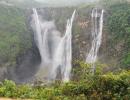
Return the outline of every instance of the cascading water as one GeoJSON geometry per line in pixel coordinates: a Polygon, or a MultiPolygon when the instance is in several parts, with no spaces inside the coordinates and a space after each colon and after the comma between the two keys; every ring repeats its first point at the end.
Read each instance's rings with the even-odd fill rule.
{"type": "Polygon", "coordinates": [[[50,81],[51,80],[55,80],[58,74],[58,69],[62,70],[61,71],[61,75],[62,79],[64,82],[69,81],[69,80],[71,69],[72,51],[71,41],[72,37],[72,26],[75,14],[76,11],[73,12],[71,19],[68,19],[66,29],[65,35],[62,37],[61,38],[61,33],[58,31],[57,30],[53,21],[43,21],[40,19],[36,9],[33,9],[33,24],[35,25],[32,25],[35,35],[34,33],[35,40],[41,56],[41,63],[39,71],[36,75],[38,77],[42,78],[44,80],[45,78],[50,81]]]}
{"type": "Polygon", "coordinates": [[[36,9],[33,9],[34,15],[33,15],[35,26],[35,32],[34,37],[38,48],[41,56],[41,58],[42,62],[41,60],[42,64],[44,61],[44,63],[49,61],[49,56],[48,49],[47,45],[48,47],[47,42],[47,35],[49,26],[48,28],[44,28],[44,30],[41,29],[43,29],[42,24],[40,20],[37,12],[36,9]],[[43,31],[45,32],[42,32],[43,31]]]}
{"type": "MultiPolygon", "coordinates": [[[[56,70],[59,66],[61,70],[62,79],[64,82],[68,82],[69,81],[72,65],[71,67],[72,55],[72,45],[71,47],[72,41],[71,43],[72,37],[72,26],[76,10],[75,10],[72,15],[71,19],[68,19],[66,29],[65,35],[64,36],[61,40],[61,42],[60,42],[54,57],[54,58],[53,62],[54,60],[53,67],[54,69],[52,70],[56,70]]],[[[56,74],[53,74],[54,78],[56,77],[56,74]]],[[[57,71],[53,71],[54,73],[57,71]]]]}
{"type": "MultiPolygon", "coordinates": [[[[86,62],[91,64],[94,64],[95,63],[97,59],[97,55],[102,41],[102,36],[103,22],[103,18],[104,10],[103,10],[99,13],[98,9],[96,8],[92,10],[92,16],[91,14],[92,20],[92,40],[93,38],[92,42],[92,46],[88,55],[86,59],[86,62]]],[[[93,65],[93,73],[95,70],[95,66],[93,65]]]]}

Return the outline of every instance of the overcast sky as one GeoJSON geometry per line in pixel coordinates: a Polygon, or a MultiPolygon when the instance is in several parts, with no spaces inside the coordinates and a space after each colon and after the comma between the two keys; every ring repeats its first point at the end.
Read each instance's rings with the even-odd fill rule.
{"type": "Polygon", "coordinates": [[[45,3],[52,4],[53,3],[58,4],[62,3],[62,4],[64,3],[67,4],[65,3],[70,4],[75,4],[87,2],[92,2],[97,0],[34,0],[36,1],[45,3]]]}
{"type": "Polygon", "coordinates": [[[0,0],[1,1],[8,1],[8,3],[15,3],[19,2],[20,3],[24,3],[29,4],[30,3],[31,5],[33,2],[34,1],[41,3],[41,6],[43,4],[45,6],[72,6],[76,5],[90,2],[97,1],[97,0],[0,0]],[[32,2],[32,3],[31,3],[31,2],[32,2]]]}
{"type": "Polygon", "coordinates": [[[89,1],[90,2],[95,0],[36,0],[34,1],[45,2],[68,2],[66,1],[71,2],[77,2],[78,1],[79,2],[84,1],[88,2],[89,1]]]}

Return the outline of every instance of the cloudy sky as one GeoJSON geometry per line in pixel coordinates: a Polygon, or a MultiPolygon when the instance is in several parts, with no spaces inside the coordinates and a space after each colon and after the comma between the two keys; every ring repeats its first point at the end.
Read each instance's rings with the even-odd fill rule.
{"type": "Polygon", "coordinates": [[[44,3],[53,4],[66,4],[64,5],[69,4],[73,4],[71,5],[76,4],[87,2],[92,2],[96,0],[34,0],[36,1],[44,3]]]}
{"type": "Polygon", "coordinates": [[[68,2],[66,1],[71,2],[77,2],[78,1],[79,2],[84,1],[88,2],[89,1],[90,2],[95,0],[36,0],[34,1],[45,2],[68,2]]]}
{"type": "MultiPolygon", "coordinates": [[[[42,5],[43,4],[45,6],[71,6],[81,4],[91,2],[96,1],[98,0],[0,0],[1,1],[8,1],[8,3],[18,3],[16,2],[20,3],[31,4],[33,3],[33,1],[37,1],[38,2],[42,5]]],[[[34,2],[34,3],[35,3],[36,2],[34,2]]]]}
{"type": "Polygon", "coordinates": [[[45,3],[43,2],[47,3],[56,2],[63,2],[61,3],[66,2],[64,3],[69,2],[67,3],[72,2],[91,2],[96,0],[34,0],[37,1],[45,3]]]}

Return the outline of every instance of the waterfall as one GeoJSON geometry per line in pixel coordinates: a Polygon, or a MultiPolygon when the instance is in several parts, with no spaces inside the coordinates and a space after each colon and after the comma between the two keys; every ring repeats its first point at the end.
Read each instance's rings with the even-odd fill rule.
{"type": "Polygon", "coordinates": [[[63,36],[59,44],[54,56],[53,64],[53,68],[52,73],[53,73],[52,75],[54,80],[56,77],[56,71],[60,66],[61,71],[62,79],[64,82],[68,82],[69,81],[72,65],[71,67],[72,55],[72,42],[71,44],[72,36],[72,26],[75,14],[76,11],[74,11],[72,15],[71,19],[68,19],[66,29],[65,35],[63,36]]]}
{"type": "MultiPolygon", "coordinates": [[[[91,20],[92,18],[92,30],[91,28],[92,33],[91,31],[92,37],[92,46],[88,55],[86,59],[86,62],[91,64],[95,63],[97,59],[97,55],[102,41],[102,36],[103,22],[103,18],[104,10],[100,10],[102,11],[100,13],[97,8],[96,8],[92,10],[91,18],[92,16],[91,20]]],[[[95,68],[94,65],[93,67],[94,67],[93,70],[94,72],[95,68]]]]}
{"type": "Polygon", "coordinates": [[[35,76],[42,77],[43,79],[47,78],[47,80],[56,80],[57,75],[59,74],[58,72],[59,68],[61,72],[61,77],[64,82],[68,82],[69,81],[72,65],[71,67],[72,55],[72,42],[71,44],[72,36],[72,26],[76,11],[73,12],[71,19],[68,19],[67,22],[66,29],[65,33],[63,37],[61,37],[61,33],[57,30],[55,25],[53,21],[42,21],[39,17],[38,13],[36,9],[33,9],[33,21],[32,25],[34,32],[34,37],[38,48],[41,56],[41,63],[39,71],[37,75],[35,76]]]}
{"type": "Polygon", "coordinates": [[[41,23],[37,12],[36,9],[33,9],[34,14],[33,19],[34,17],[35,29],[36,29],[35,32],[34,37],[38,48],[41,56],[41,62],[43,63],[44,62],[48,62],[49,60],[49,56],[48,49],[47,45],[48,47],[47,42],[47,36],[48,30],[46,27],[43,34],[42,31],[42,23],[41,23]]]}
{"type": "MultiPolygon", "coordinates": [[[[61,68],[62,79],[64,82],[68,82],[69,81],[72,65],[71,67],[72,55],[72,40],[71,42],[72,38],[72,26],[76,10],[75,10],[72,15],[71,19],[69,19],[67,20],[66,31],[64,36],[61,40],[61,42],[60,42],[56,52],[55,54],[54,61],[54,65],[55,67],[52,68],[58,69],[56,68],[59,67],[61,68]]],[[[55,74],[54,76],[56,77],[55,74]]]]}
{"type": "Polygon", "coordinates": [[[63,81],[67,81],[65,82],[69,81],[69,79],[72,67],[71,63],[72,61],[72,26],[75,15],[76,10],[75,10],[72,15],[71,19],[67,21],[66,31],[65,35],[66,33],[66,45],[65,43],[66,47],[66,50],[65,48],[66,52],[66,63],[64,64],[65,66],[64,65],[65,70],[63,76],[63,81]]]}

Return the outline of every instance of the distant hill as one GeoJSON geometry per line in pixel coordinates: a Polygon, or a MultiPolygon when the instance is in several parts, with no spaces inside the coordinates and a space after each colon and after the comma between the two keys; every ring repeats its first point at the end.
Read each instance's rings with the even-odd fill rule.
{"type": "Polygon", "coordinates": [[[35,7],[42,7],[49,6],[49,5],[45,3],[41,3],[34,0],[1,0],[0,3],[1,5],[12,6],[20,7],[25,8],[29,8],[32,7],[30,8],[35,7]]]}

